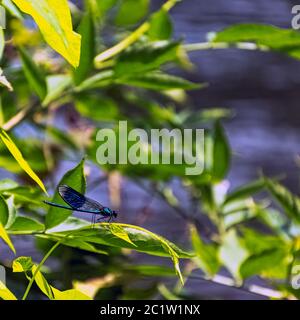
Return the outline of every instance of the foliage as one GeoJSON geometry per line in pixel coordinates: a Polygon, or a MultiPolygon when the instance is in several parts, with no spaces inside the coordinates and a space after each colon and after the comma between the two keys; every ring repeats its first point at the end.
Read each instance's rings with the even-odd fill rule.
{"type": "Polygon", "coordinates": [[[167,298],[181,297],[185,281],[194,269],[202,269],[207,279],[212,279],[224,268],[228,269],[238,288],[248,278],[258,275],[280,293],[280,297],[300,297],[291,287],[292,268],[299,262],[300,215],[299,198],[288,190],[279,182],[262,176],[256,180],[231,191],[226,188],[233,152],[223,124],[231,115],[229,110],[219,108],[195,111],[188,107],[187,90],[204,90],[208,84],[193,82],[178,75],[173,67],[190,70],[188,51],[235,47],[284,53],[299,60],[300,44],[299,32],[266,25],[252,24],[233,25],[219,32],[207,43],[191,44],[172,38],[173,24],[169,11],[177,4],[178,0],[168,0],[157,12],[150,12],[149,0],[85,0],[82,8],[68,5],[68,1],[38,0],[7,0],[2,2],[8,14],[8,28],[0,31],[0,138],[2,142],[0,166],[16,178],[0,180],[0,224],[1,250],[7,246],[17,256],[12,265],[13,273],[23,273],[28,283],[23,297],[16,296],[0,281],[0,298],[10,300],[21,298],[26,299],[33,289],[50,299],[96,299],[112,297],[116,286],[121,293],[117,298],[151,298],[158,292],[167,298]],[[94,182],[99,187],[100,179],[91,173],[94,169],[108,181],[116,174],[125,177],[166,202],[182,219],[191,237],[184,250],[164,237],[140,226],[124,223],[97,223],[93,228],[88,221],[71,216],[71,211],[46,206],[43,202],[48,189],[53,196],[51,201],[64,204],[56,190],[58,184],[67,184],[84,194],[94,182]],[[199,176],[186,176],[184,165],[99,165],[96,160],[96,142],[97,128],[103,127],[117,129],[118,120],[127,120],[129,128],[178,128],[205,127],[205,169],[199,176]],[[46,254],[38,265],[29,257],[19,256],[17,238],[25,235],[34,239],[38,249],[46,254]],[[132,264],[132,251],[168,259],[172,262],[172,266],[132,264]],[[180,206],[172,182],[178,179],[195,204],[192,215],[187,203],[180,206]],[[68,270],[76,258],[72,280],[65,274],[63,280],[44,263],[50,257],[57,258],[62,269],[68,270]],[[143,290],[132,290],[132,283],[144,277],[153,277],[152,286],[143,290]],[[162,285],[164,277],[177,277],[181,281],[171,290],[162,285]],[[34,138],[19,134],[23,124],[27,124],[36,131],[34,138]],[[210,221],[207,235],[197,226],[204,214],[210,221]],[[71,169],[62,174],[58,169],[65,160],[72,161],[71,169]],[[262,193],[272,201],[261,200],[255,194],[262,193]],[[59,283],[65,290],[56,289],[51,282],[59,283]],[[254,220],[261,228],[254,228],[250,221],[254,220]],[[36,24],[32,28],[28,22],[32,18],[36,24]],[[185,261],[182,271],[179,266],[181,259],[185,261]],[[96,262],[84,267],[91,260],[96,262]]]}

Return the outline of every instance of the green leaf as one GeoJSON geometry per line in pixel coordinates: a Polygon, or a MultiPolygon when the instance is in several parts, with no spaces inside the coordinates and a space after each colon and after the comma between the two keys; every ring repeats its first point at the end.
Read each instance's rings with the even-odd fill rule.
{"type": "Polygon", "coordinates": [[[224,205],[234,201],[247,198],[252,196],[256,193],[264,189],[265,187],[265,183],[264,179],[261,179],[257,180],[242,186],[234,190],[226,196],[226,198],[224,202],[224,205]]]}
{"type": "Polygon", "coordinates": [[[126,26],[137,23],[138,22],[147,14],[149,7],[149,0],[121,0],[121,5],[115,20],[116,24],[122,26],[126,26]]]}
{"type": "Polygon", "coordinates": [[[81,37],[73,31],[70,9],[69,9],[67,0],[62,0],[58,1],[54,0],[33,0],[29,1],[25,0],[12,0],[20,9],[22,11],[32,16],[48,44],[65,58],[69,63],[75,67],[79,66],[80,55],[81,37]]]}
{"type": "Polygon", "coordinates": [[[93,67],[93,60],[95,56],[96,52],[96,48],[95,47],[96,43],[95,38],[95,28],[92,14],[91,9],[88,9],[86,13],[84,13],[82,20],[79,27],[78,31],[82,38],[81,45],[81,55],[79,67],[75,70],[74,75],[74,81],[77,85],[83,81],[87,76],[93,67]]]}
{"type": "MultiPolygon", "coordinates": [[[[13,272],[23,272],[27,275],[28,271],[32,273],[32,277],[35,272],[36,272],[37,266],[32,262],[32,258],[30,257],[25,257],[23,256],[18,258],[13,261],[13,272]]],[[[38,271],[35,276],[34,280],[39,288],[49,299],[53,299],[54,298],[52,290],[52,287],[50,286],[45,278],[40,271],[38,271]]]]}
{"type": "Polygon", "coordinates": [[[219,250],[219,259],[227,268],[235,278],[238,282],[241,279],[240,268],[242,264],[248,257],[249,253],[242,241],[238,236],[235,230],[231,229],[223,237],[221,246],[219,250]]]}
{"type": "Polygon", "coordinates": [[[16,210],[14,203],[14,196],[10,196],[6,201],[8,208],[8,219],[6,224],[5,227],[8,228],[13,224],[16,218],[17,213],[16,210]]]}
{"type": "Polygon", "coordinates": [[[80,92],[86,90],[94,89],[97,88],[101,88],[110,85],[113,81],[113,71],[109,70],[105,70],[85,80],[79,85],[75,88],[76,92],[80,92]]]}
{"type": "Polygon", "coordinates": [[[118,115],[118,108],[115,102],[111,98],[94,94],[81,93],[75,97],[75,106],[77,110],[82,116],[87,117],[95,121],[100,120],[102,121],[115,119],[118,115]]]}
{"type": "Polygon", "coordinates": [[[196,254],[196,258],[194,259],[197,265],[202,269],[209,275],[214,275],[218,272],[220,265],[218,260],[217,251],[217,246],[216,246],[212,244],[205,244],[200,237],[197,230],[195,226],[192,225],[190,226],[191,240],[195,252],[196,254]]]}
{"type": "Polygon", "coordinates": [[[212,175],[216,181],[222,181],[226,176],[228,172],[230,167],[231,155],[230,147],[228,141],[221,123],[217,121],[214,128],[213,147],[213,154],[212,175]]]}
{"type": "Polygon", "coordinates": [[[150,27],[148,31],[148,35],[151,41],[164,40],[169,39],[171,36],[173,31],[173,27],[171,19],[167,11],[163,9],[161,9],[153,14],[151,17],[150,22],[150,27]]]}
{"type": "Polygon", "coordinates": [[[269,25],[257,24],[236,24],[238,25],[231,26],[218,33],[212,42],[225,42],[229,43],[246,42],[253,42],[260,46],[268,48],[275,51],[281,52],[287,54],[293,58],[300,59],[300,35],[298,31],[286,29],[282,29],[274,26],[269,25]]]}
{"type": "MultiPolygon", "coordinates": [[[[84,160],[82,160],[76,167],[66,173],[60,181],[59,185],[68,185],[79,192],[84,194],[86,186],[86,183],[84,175],[84,160]]],[[[64,210],[59,208],[51,207],[51,205],[46,216],[46,230],[54,227],[66,220],[73,212],[70,210],[64,210]]],[[[52,199],[52,202],[60,204],[65,205],[59,194],[57,189],[52,199]]]]}
{"type": "Polygon", "coordinates": [[[282,207],[287,215],[288,216],[292,219],[294,219],[299,222],[300,222],[300,198],[295,195],[294,195],[284,187],[284,186],[277,182],[267,178],[265,178],[265,182],[268,189],[271,194],[278,202],[282,207]]]}
{"type": "Polygon", "coordinates": [[[166,266],[150,265],[136,265],[132,266],[129,266],[125,268],[126,270],[135,272],[142,276],[150,276],[163,277],[170,276],[172,277],[176,275],[173,269],[166,266]]]}
{"type": "Polygon", "coordinates": [[[31,271],[33,266],[32,258],[30,257],[21,256],[21,257],[16,258],[13,262],[12,266],[13,272],[24,272],[31,271]]]}
{"type": "Polygon", "coordinates": [[[265,250],[261,253],[254,255],[252,255],[243,262],[240,268],[240,273],[243,279],[250,278],[248,277],[259,275],[263,275],[264,272],[269,272],[278,267],[278,265],[282,265],[282,262],[287,260],[287,252],[281,249],[274,248],[274,249],[265,250]]]}
{"type": "Polygon", "coordinates": [[[179,46],[179,42],[159,41],[135,46],[129,48],[120,55],[114,68],[115,72],[115,76],[118,78],[123,77],[127,77],[133,74],[140,74],[140,73],[156,69],[167,62],[174,61],[177,57],[177,53],[179,46]]]}
{"type": "Polygon", "coordinates": [[[116,4],[118,0],[96,0],[98,6],[102,15],[104,14],[116,4]]]}
{"type": "Polygon", "coordinates": [[[9,247],[14,253],[15,255],[16,253],[16,251],[12,242],[11,241],[2,224],[0,222],[0,238],[4,239],[3,240],[9,247]]]}
{"type": "Polygon", "coordinates": [[[0,222],[4,227],[7,224],[9,213],[7,204],[5,200],[1,195],[0,197],[0,222]]]}
{"type": "Polygon", "coordinates": [[[280,239],[278,236],[267,235],[245,227],[242,231],[242,236],[246,247],[250,254],[246,260],[242,264],[240,268],[240,272],[243,278],[246,278],[254,275],[258,275],[269,278],[273,278],[283,279],[286,277],[288,270],[288,266],[292,260],[291,251],[291,242],[280,239]]]}
{"type": "Polygon", "coordinates": [[[44,230],[44,225],[37,221],[33,219],[25,217],[19,216],[18,216],[14,222],[8,229],[9,233],[14,234],[22,233],[20,234],[28,233],[30,234],[34,232],[39,232],[44,230]]]}
{"type": "MultiPolygon", "coordinates": [[[[121,248],[127,248],[153,255],[168,257],[171,257],[174,264],[175,271],[182,281],[182,278],[179,266],[179,257],[186,258],[193,256],[193,255],[180,249],[174,244],[162,237],[141,227],[132,225],[115,223],[111,224],[107,223],[100,223],[93,228],[89,227],[85,227],[72,232],[72,239],[81,240],[85,242],[121,248]],[[127,233],[128,237],[125,241],[125,234],[127,233]],[[116,234],[115,229],[117,226],[118,234],[116,234]]],[[[70,231],[58,232],[50,232],[45,235],[54,240],[60,240],[67,235],[70,235],[70,231]]],[[[68,238],[63,240],[63,244],[67,244],[68,238]]]]}
{"type": "Polygon", "coordinates": [[[0,298],[3,300],[17,300],[17,299],[13,293],[6,287],[2,281],[0,281],[0,298]]]}
{"type": "Polygon", "coordinates": [[[107,255],[109,254],[108,252],[98,248],[98,246],[82,240],[78,239],[69,239],[69,238],[64,241],[64,245],[75,248],[91,252],[99,254],[107,255]]]}
{"type": "Polygon", "coordinates": [[[46,85],[45,77],[43,73],[40,69],[25,50],[24,48],[19,47],[18,49],[19,51],[22,63],[23,70],[26,78],[31,88],[39,97],[42,101],[45,98],[47,90],[46,85]]]}
{"type": "Polygon", "coordinates": [[[66,74],[60,74],[56,75],[52,75],[46,78],[47,88],[47,94],[44,98],[43,102],[42,103],[43,107],[48,105],[55,100],[56,100],[61,97],[64,92],[72,83],[72,78],[70,75],[66,74]]]}
{"type": "Polygon", "coordinates": [[[175,76],[167,74],[160,72],[147,72],[149,73],[139,75],[135,75],[131,77],[123,77],[116,82],[126,85],[161,91],[166,90],[182,89],[187,90],[198,89],[205,86],[205,84],[197,84],[189,81],[180,77],[175,76]]]}
{"type": "Polygon", "coordinates": [[[23,156],[21,152],[9,136],[4,130],[0,128],[0,138],[12,155],[18,163],[23,170],[38,184],[43,191],[47,194],[46,188],[45,187],[43,183],[37,175],[36,175],[27,162],[23,157],[23,156]]]}

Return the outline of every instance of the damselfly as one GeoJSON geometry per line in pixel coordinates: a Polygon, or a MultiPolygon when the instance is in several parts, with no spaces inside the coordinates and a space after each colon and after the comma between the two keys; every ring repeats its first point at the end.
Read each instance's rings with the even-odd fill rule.
{"type": "Polygon", "coordinates": [[[66,185],[60,185],[58,188],[58,192],[61,197],[69,206],[66,206],[51,202],[45,200],[44,203],[56,207],[73,211],[89,213],[93,214],[92,222],[93,226],[97,220],[97,222],[108,218],[108,222],[117,217],[117,212],[107,207],[102,206],[101,204],[94,200],[88,198],[83,195],[70,187],[66,185]],[[97,215],[102,217],[96,220],[97,215]]]}

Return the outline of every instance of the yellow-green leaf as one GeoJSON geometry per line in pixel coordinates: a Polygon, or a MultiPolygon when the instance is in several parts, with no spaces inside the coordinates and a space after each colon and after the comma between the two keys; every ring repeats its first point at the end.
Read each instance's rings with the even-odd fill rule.
{"type": "MultiPolygon", "coordinates": [[[[36,274],[34,279],[36,283],[39,288],[49,299],[53,299],[54,298],[53,293],[53,288],[49,285],[47,281],[43,275],[39,270],[36,274]]],[[[37,269],[37,267],[38,266],[34,265],[32,267],[32,275],[34,275],[37,269]]]]}
{"type": "Polygon", "coordinates": [[[136,246],[131,240],[128,234],[124,229],[117,225],[112,224],[108,226],[112,234],[121,239],[135,246],[136,246]]]}
{"type": "Polygon", "coordinates": [[[51,287],[54,295],[55,300],[92,300],[90,297],[80,291],[76,289],[72,289],[64,291],[61,291],[53,287],[51,287]]]}
{"type": "Polygon", "coordinates": [[[12,266],[13,272],[26,272],[31,270],[33,266],[32,258],[30,257],[21,256],[14,260],[12,266]]]}
{"type": "Polygon", "coordinates": [[[31,168],[27,162],[23,157],[23,156],[21,152],[6,132],[2,129],[0,129],[0,137],[1,139],[8,149],[20,166],[40,187],[47,195],[47,193],[46,189],[43,183],[40,179],[31,168]]]}
{"type": "Polygon", "coordinates": [[[17,300],[17,299],[13,293],[6,287],[2,281],[0,281],[0,298],[4,300],[17,300]]]}
{"type": "Polygon", "coordinates": [[[2,238],[5,243],[9,246],[12,251],[16,254],[16,251],[12,242],[11,241],[2,224],[0,222],[0,238],[2,238]]]}
{"type": "Polygon", "coordinates": [[[81,43],[81,36],[73,31],[71,15],[67,0],[30,0],[32,1],[24,0],[12,0],[24,13],[30,14],[37,24],[46,41],[50,46],[64,57],[69,63],[75,67],[79,66],[81,43]]]}

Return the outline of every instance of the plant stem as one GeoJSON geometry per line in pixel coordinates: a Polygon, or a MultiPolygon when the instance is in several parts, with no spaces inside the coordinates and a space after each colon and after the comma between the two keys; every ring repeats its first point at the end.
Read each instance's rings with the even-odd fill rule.
{"type": "Polygon", "coordinates": [[[214,49],[227,49],[232,47],[235,48],[245,50],[257,50],[268,51],[268,49],[266,46],[260,45],[250,42],[238,42],[233,44],[225,42],[202,42],[198,43],[186,44],[183,46],[185,50],[189,52],[205,50],[214,49]]]}
{"type": "MultiPolygon", "coordinates": [[[[108,49],[96,56],[94,61],[97,68],[102,67],[103,61],[107,60],[113,57],[121,52],[137,41],[137,40],[149,30],[150,26],[150,22],[146,21],[134,31],[127,37],[120,42],[114,46],[108,49]]],[[[180,2],[177,0],[168,0],[162,7],[163,10],[168,11],[175,6],[177,2],[180,2]]]]}
{"type": "Polygon", "coordinates": [[[22,298],[22,300],[26,300],[27,297],[34,281],[37,274],[40,270],[42,266],[49,257],[53,252],[62,242],[65,238],[65,237],[59,241],[55,243],[47,253],[37,267],[35,271],[32,276],[30,281],[22,298]]]}

